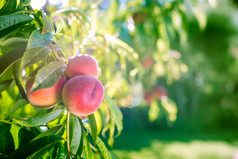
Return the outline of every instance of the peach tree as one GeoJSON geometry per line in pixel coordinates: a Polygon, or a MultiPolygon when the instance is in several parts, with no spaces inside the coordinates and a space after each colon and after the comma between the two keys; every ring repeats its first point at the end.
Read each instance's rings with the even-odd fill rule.
{"type": "MultiPolygon", "coordinates": [[[[86,15],[79,10],[75,9],[62,10],[57,14],[61,17],[57,19],[51,19],[41,10],[34,10],[30,4],[30,0],[3,0],[0,4],[0,95],[0,158],[90,158],[94,158],[95,155],[105,158],[112,158],[113,154],[109,152],[103,141],[99,137],[101,130],[106,137],[106,132],[110,129],[108,142],[112,147],[113,143],[114,133],[120,134],[123,128],[122,121],[122,115],[114,101],[107,93],[104,88],[105,80],[100,81],[100,72],[103,72],[98,65],[97,58],[87,54],[86,49],[82,48],[78,49],[74,37],[66,27],[74,26],[76,24],[70,22],[64,17],[71,17],[75,14],[83,26],[78,30],[74,30],[74,34],[89,34],[86,26],[89,21],[86,15]]],[[[79,45],[83,42],[79,40],[79,45]]]]}
{"type": "Polygon", "coordinates": [[[167,89],[172,83],[177,81],[188,71],[188,67],[182,62],[181,53],[173,49],[173,41],[178,41],[183,46],[187,39],[187,29],[186,22],[193,13],[201,29],[206,26],[206,17],[197,1],[139,1],[111,1],[109,6],[108,0],[102,1],[77,1],[69,0],[66,9],[60,9],[55,6],[45,6],[44,11],[31,8],[30,0],[1,0],[0,5],[0,123],[0,154],[0,158],[62,158],[92,158],[96,155],[105,158],[116,156],[108,151],[100,136],[106,137],[108,146],[113,146],[114,140],[121,132],[123,128],[121,112],[117,105],[121,107],[148,106],[146,110],[150,121],[154,122],[159,117],[161,107],[166,113],[168,121],[175,122],[177,115],[177,105],[170,97],[171,93],[167,89]]]}

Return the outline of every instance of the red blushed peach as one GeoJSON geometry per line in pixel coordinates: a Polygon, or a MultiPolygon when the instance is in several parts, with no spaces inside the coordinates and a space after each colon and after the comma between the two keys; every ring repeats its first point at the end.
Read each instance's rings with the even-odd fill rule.
{"type": "Polygon", "coordinates": [[[162,96],[167,96],[167,92],[165,88],[162,86],[157,86],[156,88],[155,86],[153,93],[154,91],[154,95],[157,99],[161,99],[162,96]]]}
{"type": "Polygon", "coordinates": [[[77,115],[78,116],[86,116],[91,114],[95,112],[100,106],[102,102],[104,94],[104,90],[102,85],[100,81],[94,77],[93,76],[85,75],[80,75],[72,78],[66,83],[63,89],[62,96],[63,101],[68,110],[73,114],[77,115]]]}
{"type": "Polygon", "coordinates": [[[144,95],[144,99],[146,103],[147,104],[152,104],[150,103],[154,100],[153,93],[154,92],[148,91],[147,92],[146,91],[144,95]]]}
{"type": "Polygon", "coordinates": [[[81,54],[83,55],[76,56],[71,58],[68,63],[67,67],[65,71],[66,76],[70,77],[71,78],[75,76],[82,75],[89,75],[93,76],[97,78],[99,73],[99,70],[97,60],[93,57],[89,55],[87,55],[81,54]]]}
{"type": "Polygon", "coordinates": [[[56,104],[61,101],[62,93],[63,88],[66,82],[62,76],[57,83],[53,86],[49,88],[40,89],[32,93],[30,91],[33,85],[35,79],[34,77],[29,79],[26,85],[27,97],[29,102],[34,106],[40,108],[50,108],[54,106],[56,104]]]}
{"type": "Polygon", "coordinates": [[[152,67],[154,63],[154,62],[153,58],[149,55],[147,56],[144,58],[143,57],[142,63],[143,67],[147,69],[152,67]]]}

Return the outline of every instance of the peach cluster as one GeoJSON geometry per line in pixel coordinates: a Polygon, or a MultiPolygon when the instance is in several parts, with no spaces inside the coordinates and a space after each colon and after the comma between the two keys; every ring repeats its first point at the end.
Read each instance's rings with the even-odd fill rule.
{"type": "Polygon", "coordinates": [[[165,88],[162,86],[156,86],[155,88],[149,91],[146,91],[144,95],[144,99],[147,104],[151,104],[152,101],[157,99],[161,99],[162,96],[167,96],[167,92],[165,88]]]}
{"type": "Polygon", "coordinates": [[[62,100],[64,104],[70,112],[78,116],[86,116],[91,114],[95,112],[100,106],[102,102],[104,94],[104,90],[103,86],[99,80],[97,79],[99,72],[98,64],[95,58],[89,55],[80,55],[70,58],[65,71],[65,74],[69,80],[67,80],[62,77],[59,80],[55,85],[49,88],[40,89],[32,93],[30,91],[34,82],[34,78],[29,79],[26,85],[27,96],[30,103],[34,106],[40,108],[50,108],[62,100]]]}

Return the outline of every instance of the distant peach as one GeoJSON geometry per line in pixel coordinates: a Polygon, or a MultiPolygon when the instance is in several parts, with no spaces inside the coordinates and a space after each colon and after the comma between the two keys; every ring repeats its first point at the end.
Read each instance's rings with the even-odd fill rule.
{"type": "Polygon", "coordinates": [[[153,58],[152,57],[148,55],[149,56],[144,57],[142,60],[142,66],[145,68],[149,68],[153,66],[154,62],[153,58]]]}
{"type": "Polygon", "coordinates": [[[53,86],[49,88],[40,89],[35,91],[36,92],[31,93],[31,91],[30,91],[33,85],[35,78],[33,77],[27,81],[26,88],[28,101],[34,106],[40,108],[50,108],[54,106],[56,104],[61,101],[63,87],[66,82],[62,76],[57,83],[53,86]]]}
{"type": "Polygon", "coordinates": [[[102,102],[104,94],[104,90],[102,85],[100,81],[96,78],[92,76],[88,75],[80,75],[72,78],[66,83],[63,89],[62,96],[63,101],[68,110],[73,114],[84,117],[89,115],[95,112],[100,106],[102,102]]]}
{"type": "Polygon", "coordinates": [[[146,103],[147,104],[152,104],[150,103],[154,100],[153,93],[154,92],[148,91],[147,92],[146,91],[144,95],[144,99],[146,103]]]}
{"type": "Polygon", "coordinates": [[[147,14],[142,12],[137,12],[133,14],[133,19],[135,24],[143,24],[146,18],[147,18],[147,14]]]}
{"type": "Polygon", "coordinates": [[[162,96],[167,96],[167,92],[165,88],[162,86],[158,86],[154,88],[153,93],[154,91],[154,95],[157,99],[161,99],[162,96]]]}
{"type": "Polygon", "coordinates": [[[80,75],[89,75],[93,76],[97,78],[99,73],[99,70],[97,60],[93,57],[89,55],[86,55],[82,54],[71,58],[68,63],[67,67],[65,71],[66,76],[70,77],[71,78],[80,75]]]}

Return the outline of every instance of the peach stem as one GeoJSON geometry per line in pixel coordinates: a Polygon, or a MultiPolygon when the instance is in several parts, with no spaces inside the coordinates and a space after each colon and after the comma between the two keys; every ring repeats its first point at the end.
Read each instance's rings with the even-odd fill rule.
{"type": "Polygon", "coordinates": [[[50,48],[51,48],[54,55],[56,59],[56,60],[62,62],[55,49],[53,45],[51,44],[50,43],[50,48]]]}

